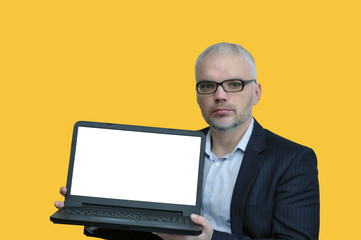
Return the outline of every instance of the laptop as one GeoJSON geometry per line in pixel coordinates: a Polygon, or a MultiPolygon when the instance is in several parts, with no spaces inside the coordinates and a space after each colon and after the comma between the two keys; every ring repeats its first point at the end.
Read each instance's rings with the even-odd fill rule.
{"type": "Polygon", "coordinates": [[[67,181],[67,192],[65,198],[65,207],[54,213],[49,219],[54,223],[90,226],[104,228],[138,231],[157,232],[190,235],[199,235],[202,231],[202,227],[193,223],[189,218],[192,213],[200,215],[201,211],[205,137],[203,133],[196,131],[115,124],[83,121],[79,121],[74,125],[67,181]]]}

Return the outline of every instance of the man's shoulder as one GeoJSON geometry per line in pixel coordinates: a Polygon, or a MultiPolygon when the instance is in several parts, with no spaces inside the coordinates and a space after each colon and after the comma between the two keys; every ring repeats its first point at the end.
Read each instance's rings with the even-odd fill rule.
{"type": "Polygon", "coordinates": [[[291,140],[281,136],[267,129],[263,129],[263,130],[265,134],[265,139],[267,147],[271,149],[275,148],[280,149],[287,149],[290,151],[313,151],[311,148],[291,140]]]}
{"type": "Polygon", "coordinates": [[[292,151],[309,150],[313,151],[311,148],[307,147],[296,142],[281,136],[269,130],[264,128],[255,120],[254,126],[250,141],[249,143],[252,144],[259,145],[263,145],[263,149],[269,149],[267,150],[277,149],[275,150],[280,149],[292,151]]]}
{"type": "Polygon", "coordinates": [[[276,142],[285,144],[298,146],[302,146],[302,145],[294,141],[280,135],[268,129],[264,129],[265,134],[268,141],[276,142]]]}
{"type": "MultiPolygon", "coordinates": [[[[311,148],[293,141],[274,133],[267,129],[261,129],[256,130],[259,134],[263,136],[264,143],[264,147],[262,151],[258,153],[262,154],[267,160],[268,167],[272,166],[276,167],[282,172],[286,169],[292,164],[295,166],[299,166],[298,164],[313,166],[317,166],[317,158],[315,152],[311,148]]],[[[258,149],[254,146],[248,146],[254,149],[258,149]]]]}

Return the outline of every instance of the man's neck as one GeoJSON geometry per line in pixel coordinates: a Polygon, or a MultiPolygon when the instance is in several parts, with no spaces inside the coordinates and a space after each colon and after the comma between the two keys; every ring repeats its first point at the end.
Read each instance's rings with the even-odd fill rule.
{"type": "Polygon", "coordinates": [[[215,129],[210,128],[212,140],[211,146],[211,150],[214,155],[218,157],[224,156],[232,152],[248,128],[252,120],[252,117],[249,119],[243,124],[237,128],[224,132],[215,130],[215,129]]]}

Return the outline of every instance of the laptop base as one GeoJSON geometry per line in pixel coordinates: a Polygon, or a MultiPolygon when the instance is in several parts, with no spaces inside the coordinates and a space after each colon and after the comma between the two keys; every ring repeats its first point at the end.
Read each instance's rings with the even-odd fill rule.
{"type": "MultiPolygon", "coordinates": [[[[128,230],[135,231],[168,233],[184,235],[191,235],[195,236],[202,233],[202,226],[191,223],[189,224],[175,222],[163,222],[160,225],[158,220],[148,220],[123,218],[111,216],[107,217],[103,216],[88,215],[82,214],[73,214],[73,208],[64,208],[59,210],[50,217],[50,220],[54,223],[59,224],[63,224],[80,225],[111,229],[128,230]]],[[[175,215],[174,218],[178,218],[175,215]]]]}

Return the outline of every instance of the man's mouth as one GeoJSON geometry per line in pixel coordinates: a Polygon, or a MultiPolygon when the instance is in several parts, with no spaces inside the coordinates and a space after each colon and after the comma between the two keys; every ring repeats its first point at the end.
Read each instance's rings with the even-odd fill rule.
{"type": "Polygon", "coordinates": [[[228,108],[222,107],[218,107],[212,111],[213,114],[220,115],[225,115],[231,112],[233,110],[228,108]]]}

